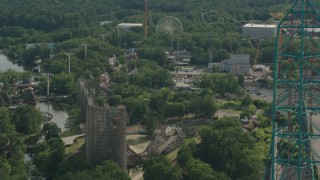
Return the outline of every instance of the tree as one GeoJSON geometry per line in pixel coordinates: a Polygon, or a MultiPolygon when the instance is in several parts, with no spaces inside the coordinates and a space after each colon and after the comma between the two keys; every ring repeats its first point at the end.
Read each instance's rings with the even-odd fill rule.
{"type": "Polygon", "coordinates": [[[52,138],[59,138],[61,133],[61,129],[58,127],[56,123],[53,123],[52,122],[44,124],[42,131],[44,133],[46,141],[47,140],[48,140],[52,138]]]}
{"type": "Polygon", "coordinates": [[[1,123],[0,130],[0,134],[4,134],[9,135],[15,132],[15,129],[13,123],[11,121],[10,113],[7,108],[0,107],[0,125],[1,123]]]}
{"type": "Polygon", "coordinates": [[[245,179],[249,177],[253,177],[257,178],[259,174],[261,178],[263,162],[261,157],[255,149],[254,143],[255,139],[247,132],[243,130],[240,123],[238,118],[224,117],[215,122],[211,128],[205,129],[200,132],[202,142],[201,142],[196,154],[199,158],[205,162],[210,164],[213,168],[215,170],[220,172],[223,171],[232,179],[245,179]],[[255,166],[248,165],[248,159],[252,160],[252,164],[255,166]],[[251,171],[243,171],[248,168],[251,171]],[[244,159],[244,161],[239,161],[239,159],[244,159]],[[256,158],[252,157],[256,156],[256,158]]]}
{"type": "Polygon", "coordinates": [[[27,49],[23,54],[23,57],[25,61],[25,64],[30,65],[34,64],[34,61],[38,59],[35,58],[40,58],[44,59],[45,58],[49,58],[50,50],[47,46],[46,44],[42,44],[44,45],[39,45],[35,47],[27,49]]]}
{"type": "Polygon", "coordinates": [[[105,161],[100,165],[96,166],[94,170],[94,177],[98,179],[102,179],[106,178],[116,180],[129,180],[129,178],[125,171],[119,168],[119,167],[115,162],[111,161],[105,161]]]}
{"type": "Polygon", "coordinates": [[[79,130],[79,126],[81,122],[82,118],[81,110],[79,106],[69,106],[68,111],[68,116],[67,120],[65,124],[66,128],[72,133],[78,132],[79,130]]]}
{"type": "Polygon", "coordinates": [[[243,85],[243,84],[245,80],[245,75],[242,74],[242,75],[237,76],[239,84],[242,85],[243,85]]]}
{"type": "Polygon", "coordinates": [[[129,79],[129,75],[126,72],[122,71],[117,71],[110,74],[110,76],[111,81],[113,81],[115,83],[127,83],[129,79]]]}
{"type": "Polygon", "coordinates": [[[274,56],[273,54],[274,48],[272,47],[264,47],[266,48],[261,48],[261,61],[264,63],[272,63],[273,61],[274,56]]]}
{"type": "Polygon", "coordinates": [[[40,112],[32,107],[28,105],[18,106],[12,118],[16,128],[18,132],[26,134],[30,134],[34,133],[40,129],[40,126],[43,121],[43,118],[40,112]]]}
{"type": "Polygon", "coordinates": [[[48,140],[36,145],[34,153],[34,163],[38,170],[46,177],[51,179],[55,176],[61,162],[64,160],[65,156],[64,148],[65,148],[62,140],[57,138],[52,138],[48,140]]]}
{"type": "Polygon", "coordinates": [[[116,106],[121,104],[122,102],[122,97],[119,95],[112,95],[114,96],[110,96],[107,100],[108,104],[111,106],[116,106]]]}
{"type": "Polygon", "coordinates": [[[177,158],[177,162],[179,165],[179,166],[183,168],[187,166],[188,161],[192,160],[193,158],[193,151],[191,149],[190,145],[183,145],[181,149],[178,151],[177,158]]]}
{"type": "Polygon", "coordinates": [[[102,180],[106,179],[115,180],[128,180],[130,179],[125,171],[119,168],[119,167],[115,162],[111,161],[104,161],[102,164],[95,166],[92,170],[86,169],[80,171],[70,172],[70,171],[58,179],[63,180],[102,180]]]}
{"type": "Polygon", "coordinates": [[[181,175],[177,167],[174,167],[170,161],[164,157],[160,156],[156,157],[153,157],[149,159],[144,162],[143,167],[144,172],[143,176],[145,180],[155,180],[153,179],[162,180],[175,180],[180,179],[181,175]]]}
{"type": "Polygon", "coordinates": [[[226,94],[224,93],[230,93],[241,94],[241,87],[240,89],[238,78],[236,78],[231,74],[224,74],[215,73],[208,75],[204,75],[197,81],[196,82],[197,85],[202,88],[208,88],[217,93],[223,96],[226,94]]]}
{"type": "Polygon", "coordinates": [[[159,123],[163,121],[163,119],[162,114],[159,113],[155,111],[152,111],[148,110],[142,119],[142,123],[146,126],[147,133],[150,137],[152,136],[154,131],[157,127],[159,123]]]}
{"type": "Polygon", "coordinates": [[[99,106],[103,107],[106,103],[106,97],[102,96],[98,96],[97,98],[96,96],[96,104],[99,106]]]}
{"type": "Polygon", "coordinates": [[[152,64],[148,63],[138,68],[138,70],[136,74],[131,75],[130,82],[132,84],[150,88],[156,88],[156,89],[164,87],[168,87],[172,85],[173,85],[172,76],[168,70],[162,68],[157,65],[152,64]]]}
{"type": "Polygon", "coordinates": [[[172,94],[170,90],[165,88],[161,88],[163,89],[160,89],[160,91],[157,91],[151,94],[151,97],[149,99],[149,106],[153,109],[157,110],[158,109],[162,106],[171,98],[172,94]]]}
{"type": "Polygon", "coordinates": [[[124,99],[124,104],[126,105],[127,111],[131,121],[140,121],[146,112],[146,106],[144,100],[140,98],[129,97],[124,99]]]}
{"type": "Polygon", "coordinates": [[[246,96],[242,98],[241,103],[242,106],[247,106],[251,104],[252,104],[253,100],[252,99],[249,95],[246,95],[246,96]]]}
{"type": "Polygon", "coordinates": [[[113,91],[115,95],[119,95],[123,98],[132,97],[137,97],[143,93],[144,92],[142,88],[138,86],[134,85],[124,84],[115,84],[113,88],[113,91]]]}
{"type": "Polygon", "coordinates": [[[74,77],[75,78],[74,74],[73,74],[59,73],[61,74],[54,75],[51,81],[51,88],[54,88],[54,92],[58,93],[59,94],[72,94],[70,93],[74,92],[76,86],[74,77]]]}
{"type": "Polygon", "coordinates": [[[185,179],[190,180],[200,179],[203,180],[213,180],[217,179],[222,180],[229,180],[231,179],[227,176],[223,174],[214,172],[209,164],[197,159],[191,159],[191,160],[187,162],[186,167],[187,174],[185,179]]]}
{"type": "Polygon", "coordinates": [[[210,117],[218,110],[218,106],[214,103],[213,98],[210,96],[200,97],[202,96],[197,96],[192,99],[190,103],[189,111],[194,113],[197,115],[206,117],[210,117]]]}
{"type": "Polygon", "coordinates": [[[186,110],[186,105],[182,102],[169,102],[164,105],[162,109],[164,113],[165,117],[169,118],[176,117],[181,117],[185,114],[186,110]]]}
{"type": "MultiPolygon", "coordinates": [[[[3,152],[1,152],[0,157],[0,177],[4,179],[26,179],[26,169],[24,161],[24,156],[26,149],[26,147],[22,139],[17,136],[17,131],[16,133],[14,125],[11,121],[12,114],[6,108],[0,107],[0,141],[5,143],[10,142],[10,155],[3,152]]],[[[1,144],[2,146],[5,144],[1,144]]]]}
{"type": "Polygon", "coordinates": [[[137,51],[138,56],[141,58],[142,58],[155,61],[156,62],[161,66],[163,66],[165,63],[165,50],[161,47],[155,47],[141,46],[143,47],[139,47],[139,49],[137,51]]]}

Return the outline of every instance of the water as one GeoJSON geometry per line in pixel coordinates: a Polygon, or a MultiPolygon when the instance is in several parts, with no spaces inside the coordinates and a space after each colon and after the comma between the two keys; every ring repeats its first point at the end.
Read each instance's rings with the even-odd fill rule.
{"type": "Polygon", "coordinates": [[[0,55],[0,71],[7,71],[8,69],[12,69],[17,71],[19,72],[23,72],[24,70],[24,68],[23,67],[18,65],[19,64],[14,64],[10,61],[8,59],[5,55],[1,54],[0,55]]]}
{"type": "MultiPolygon", "coordinates": [[[[36,106],[40,111],[47,112],[51,113],[53,115],[53,119],[50,121],[56,123],[59,128],[61,128],[62,132],[65,131],[66,131],[65,124],[66,120],[68,117],[68,115],[66,111],[60,108],[54,106],[54,108],[51,103],[39,102],[36,106]]],[[[19,64],[13,64],[11,61],[10,62],[6,56],[0,53],[0,71],[7,71],[8,69],[12,69],[17,71],[19,72],[23,72],[24,70],[24,68],[23,67],[18,65],[19,64]]]]}
{"type": "Polygon", "coordinates": [[[59,128],[60,128],[62,132],[66,131],[65,124],[68,117],[68,115],[65,110],[60,109],[59,107],[53,106],[52,107],[52,103],[48,102],[38,102],[36,105],[36,106],[40,111],[44,112],[48,112],[52,114],[53,116],[52,120],[49,122],[53,122],[56,123],[59,128]]]}

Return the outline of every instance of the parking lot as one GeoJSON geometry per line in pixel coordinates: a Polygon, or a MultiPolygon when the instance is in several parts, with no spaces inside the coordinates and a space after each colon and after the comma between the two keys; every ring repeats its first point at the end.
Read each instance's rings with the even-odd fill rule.
{"type": "Polygon", "coordinates": [[[253,86],[248,86],[245,88],[247,93],[249,94],[251,98],[256,99],[267,101],[269,103],[271,103],[273,99],[272,100],[273,94],[273,90],[271,87],[270,89],[257,87],[253,86]]]}

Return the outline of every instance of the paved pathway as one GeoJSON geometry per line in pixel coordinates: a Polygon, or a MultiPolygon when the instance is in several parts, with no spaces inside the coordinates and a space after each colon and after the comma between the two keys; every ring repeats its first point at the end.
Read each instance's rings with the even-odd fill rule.
{"type": "Polygon", "coordinates": [[[72,145],[74,142],[76,138],[85,136],[85,134],[77,134],[79,135],[75,135],[62,138],[62,139],[64,143],[64,145],[69,146],[67,145],[72,145]]]}

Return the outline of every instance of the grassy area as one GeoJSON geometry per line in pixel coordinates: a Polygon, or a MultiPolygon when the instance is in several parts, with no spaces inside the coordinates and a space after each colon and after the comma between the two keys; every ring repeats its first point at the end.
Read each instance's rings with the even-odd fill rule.
{"type": "Polygon", "coordinates": [[[82,138],[77,138],[75,143],[70,146],[65,148],[65,152],[67,155],[71,155],[77,153],[82,146],[83,144],[84,146],[85,141],[85,137],[80,137],[82,138]]]}
{"type": "Polygon", "coordinates": [[[240,117],[241,111],[236,110],[232,109],[221,109],[217,111],[214,116],[220,118],[224,116],[236,116],[240,117]]]}
{"type": "Polygon", "coordinates": [[[150,140],[147,136],[141,136],[143,137],[139,137],[135,139],[128,139],[127,142],[128,145],[135,145],[139,144],[144,143],[150,140]]]}
{"type": "MultiPolygon", "coordinates": [[[[185,138],[184,143],[184,145],[187,145],[193,142],[196,142],[194,143],[199,144],[201,142],[200,137],[196,136],[197,137],[193,137],[185,138]]],[[[181,147],[178,148],[166,155],[166,157],[172,161],[176,159],[177,157],[178,151],[179,151],[181,147]]]]}
{"type": "Polygon", "coordinates": [[[176,159],[177,157],[178,151],[181,149],[179,148],[176,149],[165,156],[172,161],[176,159]]]}

